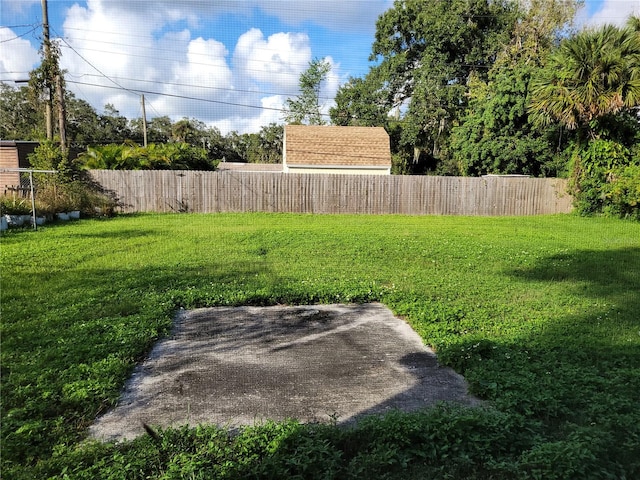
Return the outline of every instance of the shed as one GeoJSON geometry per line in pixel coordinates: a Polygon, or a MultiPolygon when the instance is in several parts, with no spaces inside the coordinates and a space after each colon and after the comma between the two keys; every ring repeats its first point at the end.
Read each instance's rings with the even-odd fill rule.
{"type": "Polygon", "coordinates": [[[287,125],[284,131],[283,160],[283,172],[288,173],[319,173],[389,175],[391,171],[391,157],[389,136],[383,127],[325,126],[287,125]]]}

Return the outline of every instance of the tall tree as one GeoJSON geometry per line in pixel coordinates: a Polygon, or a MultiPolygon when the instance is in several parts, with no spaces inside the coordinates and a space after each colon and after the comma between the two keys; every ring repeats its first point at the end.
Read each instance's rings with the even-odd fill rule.
{"type": "Polygon", "coordinates": [[[44,136],[44,113],[36,110],[33,103],[29,100],[29,89],[26,87],[14,88],[4,83],[0,83],[0,138],[4,139],[19,140],[36,140],[44,136]]]}
{"type": "Polygon", "coordinates": [[[532,0],[523,5],[510,40],[489,71],[487,82],[475,77],[470,83],[469,107],[459,126],[453,128],[451,142],[452,154],[459,172],[469,175],[517,173],[538,176],[556,176],[562,167],[556,160],[555,150],[557,129],[553,127],[536,127],[529,119],[527,108],[529,101],[529,86],[531,78],[542,66],[545,58],[562,33],[566,31],[580,4],[577,0],[532,0]]]}
{"type": "Polygon", "coordinates": [[[470,0],[396,0],[393,7],[379,18],[371,59],[380,61],[378,66],[374,67],[387,93],[387,105],[391,108],[403,105],[406,112],[403,116],[404,125],[401,142],[406,148],[415,148],[415,159],[419,158],[420,151],[424,151],[436,159],[441,158],[443,147],[447,144],[450,128],[464,111],[467,100],[468,82],[472,75],[485,79],[488,69],[508,39],[515,18],[513,4],[508,1],[470,0]]]}
{"type": "Polygon", "coordinates": [[[351,78],[339,88],[335,98],[336,105],[329,110],[332,123],[336,125],[369,126],[386,126],[388,120],[389,108],[386,89],[382,83],[376,77],[377,70],[362,78],[351,78]]]}
{"type": "Polygon", "coordinates": [[[640,106],[640,31],[637,19],[631,19],[627,28],[619,28],[609,25],[593,30],[585,30],[566,40],[551,55],[548,63],[534,81],[530,106],[534,119],[540,124],[559,124],[578,133],[570,161],[571,188],[578,211],[582,213],[606,212],[612,208],[620,214],[640,216],[639,198],[640,186],[640,126],[636,109],[640,106]],[[615,201],[610,200],[623,190],[631,193],[629,197],[625,194],[615,201]],[[624,188],[621,182],[624,177],[624,188]]]}
{"type": "Polygon", "coordinates": [[[591,139],[599,136],[602,123],[612,116],[636,108],[640,103],[640,32],[630,27],[621,29],[611,25],[607,25],[597,30],[586,30],[564,41],[550,57],[548,64],[534,80],[532,87],[532,98],[530,107],[536,121],[541,124],[558,123],[570,129],[580,129],[591,139]]]}
{"type": "Polygon", "coordinates": [[[198,143],[199,132],[197,127],[194,123],[194,121],[187,118],[184,118],[173,124],[172,131],[172,135],[171,139],[175,142],[192,143],[198,143]]]}
{"type": "Polygon", "coordinates": [[[97,143],[100,139],[99,118],[95,110],[87,101],[76,98],[72,92],[66,90],[65,97],[67,128],[67,136],[70,145],[77,147],[84,147],[88,145],[97,143]]]}
{"type": "Polygon", "coordinates": [[[259,162],[264,163],[281,163],[282,161],[283,140],[284,130],[283,126],[275,123],[271,123],[267,126],[263,126],[258,134],[259,138],[259,162]]]}
{"type": "Polygon", "coordinates": [[[99,116],[99,121],[101,134],[100,143],[119,143],[131,138],[131,131],[130,131],[127,118],[121,115],[114,105],[110,104],[106,104],[104,108],[104,114],[99,116]]]}
{"type": "Polygon", "coordinates": [[[284,118],[287,123],[294,124],[300,124],[321,125],[326,124],[321,112],[320,95],[322,84],[326,78],[331,69],[331,65],[325,58],[312,60],[309,64],[309,67],[300,75],[299,82],[300,95],[296,98],[290,98],[285,101],[286,109],[284,118]]]}

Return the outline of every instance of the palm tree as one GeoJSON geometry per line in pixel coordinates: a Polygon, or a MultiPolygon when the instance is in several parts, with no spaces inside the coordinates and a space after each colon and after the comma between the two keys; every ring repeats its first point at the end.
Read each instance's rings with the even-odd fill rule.
{"type": "Polygon", "coordinates": [[[638,30],[638,19],[631,19],[627,28],[621,29],[611,25],[605,26],[597,30],[584,31],[564,41],[554,53],[540,75],[532,81],[530,111],[535,122],[542,124],[559,123],[570,129],[584,129],[591,139],[598,136],[597,121],[625,110],[636,108],[640,105],[640,30],[638,30]]]}

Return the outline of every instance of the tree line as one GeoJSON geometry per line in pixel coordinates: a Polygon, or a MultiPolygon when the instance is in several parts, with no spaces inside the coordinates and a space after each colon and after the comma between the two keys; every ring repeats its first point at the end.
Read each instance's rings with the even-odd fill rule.
{"type": "Polygon", "coordinates": [[[574,0],[532,0],[525,2],[478,0],[399,0],[379,18],[370,59],[376,62],[365,76],[351,79],[339,89],[330,115],[334,125],[384,125],[391,137],[395,172],[455,175],[514,174],[568,177],[578,210],[583,213],[605,212],[640,218],[640,17],[629,17],[626,27],[606,26],[576,30],[571,25],[581,2],[574,0]]]}
{"type": "MultiPolygon", "coordinates": [[[[143,118],[127,119],[112,105],[106,104],[102,113],[98,113],[87,101],[77,98],[70,90],[65,90],[66,129],[67,143],[76,150],[86,150],[95,166],[99,165],[100,152],[104,152],[104,168],[121,168],[116,165],[122,160],[124,164],[133,165],[132,158],[115,161],[112,154],[117,150],[140,154],[145,153],[147,158],[153,157],[154,151],[161,149],[160,145],[169,145],[163,150],[178,154],[188,146],[201,149],[190,151],[197,157],[192,168],[210,167],[219,161],[269,163],[281,163],[283,126],[273,123],[262,127],[259,132],[242,134],[234,131],[224,135],[215,127],[211,127],[196,118],[184,118],[174,122],[167,116],[159,116],[151,119],[147,125],[147,139],[149,144],[155,144],[148,153],[138,147],[143,143],[143,118]],[[203,163],[202,155],[209,161],[203,163]]],[[[31,141],[43,140],[44,120],[41,101],[34,101],[29,86],[16,88],[0,82],[0,109],[3,113],[0,119],[0,138],[31,141]]],[[[171,168],[184,167],[184,159],[180,158],[171,168]]],[[[139,168],[146,168],[143,160],[139,168]]],[[[163,162],[157,161],[156,166],[163,162]]]]}

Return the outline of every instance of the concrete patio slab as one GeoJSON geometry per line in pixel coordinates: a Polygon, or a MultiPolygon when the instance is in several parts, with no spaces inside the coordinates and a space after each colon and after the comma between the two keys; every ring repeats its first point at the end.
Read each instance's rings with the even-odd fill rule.
{"type": "Polygon", "coordinates": [[[352,422],[365,415],[378,414],[394,409],[411,411],[442,401],[451,401],[472,405],[480,403],[468,394],[464,379],[452,370],[439,366],[435,355],[409,326],[381,304],[206,308],[179,312],[171,335],[157,343],[147,360],[138,366],[128,382],[116,408],[99,418],[89,431],[92,437],[104,440],[130,439],[144,433],[143,423],[165,427],[186,425],[211,424],[232,427],[249,425],[269,419],[280,420],[292,417],[304,422],[352,422]]]}

